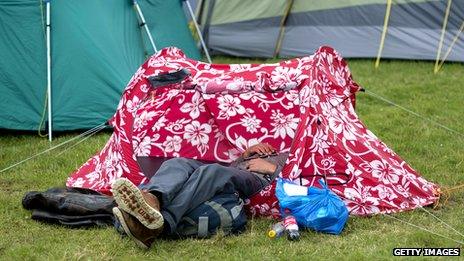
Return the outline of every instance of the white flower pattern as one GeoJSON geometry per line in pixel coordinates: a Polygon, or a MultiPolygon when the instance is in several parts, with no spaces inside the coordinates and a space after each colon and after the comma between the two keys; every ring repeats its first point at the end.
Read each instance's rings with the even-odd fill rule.
{"type": "Polygon", "coordinates": [[[274,128],[270,131],[274,133],[274,138],[278,138],[279,137],[283,139],[288,135],[289,137],[293,138],[295,133],[293,132],[296,130],[298,123],[298,119],[294,118],[294,114],[290,114],[286,115],[284,114],[279,110],[273,110],[272,113],[271,120],[274,120],[271,124],[274,128]]]}
{"type": "Polygon", "coordinates": [[[218,103],[219,103],[218,107],[221,111],[220,110],[220,115],[219,117],[228,119],[229,118],[238,114],[243,114],[246,112],[244,106],[240,104],[241,102],[239,98],[228,94],[223,96],[218,97],[218,103]]]}
{"type": "Polygon", "coordinates": [[[185,126],[185,132],[183,138],[190,142],[193,146],[203,145],[207,144],[209,140],[209,135],[207,134],[211,133],[211,126],[207,124],[201,124],[197,121],[193,121],[192,123],[185,126]]]}
{"type": "Polygon", "coordinates": [[[168,152],[179,152],[181,148],[182,138],[179,136],[176,135],[172,137],[171,136],[167,136],[165,141],[163,143],[164,148],[165,146],[165,151],[168,152]]]}
{"type": "MultiPolygon", "coordinates": [[[[166,48],[159,51],[137,70],[124,92],[115,114],[110,121],[114,128],[114,133],[104,148],[68,178],[67,186],[89,188],[109,195],[112,182],[119,177],[129,178],[135,185],[147,180],[137,165],[137,156],[172,157],[186,157],[228,163],[246,148],[259,142],[268,142],[281,151],[289,151],[290,155],[281,173],[283,177],[300,180],[306,185],[315,184],[314,179],[311,175],[323,173],[342,173],[349,177],[345,185],[335,185],[330,188],[344,200],[352,215],[368,215],[395,212],[433,203],[437,198],[434,193],[438,187],[423,178],[366,128],[357,117],[349,96],[358,89],[344,60],[330,47],[321,47],[314,55],[273,64],[217,65],[189,60],[178,48],[166,48]],[[186,68],[191,73],[192,83],[199,86],[174,85],[167,89],[160,88],[155,92],[148,84],[147,77],[175,70],[186,68]]],[[[275,182],[246,202],[251,213],[275,217],[279,215],[278,204],[274,194],[275,182]]]]}
{"type": "Polygon", "coordinates": [[[192,102],[191,103],[187,102],[182,105],[180,109],[181,112],[185,113],[189,113],[189,116],[193,119],[197,119],[200,115],[200,113],[205,112],[205,107],[204,103],[200,97],[201,97],[199,92],[195,92],[195,93],[192,98],[192,102]]]}
{"type": "Polygon", "coordinates": [[[246,131],[250,133],[254,133],[258,132],[258,128],[260,128],[260,123],[261,125],[262,120],[256,118],[256,115],[251,115],[253,116],[244,116],[241,120],[241,125],[245,127],[246,127],[246,131]]]}

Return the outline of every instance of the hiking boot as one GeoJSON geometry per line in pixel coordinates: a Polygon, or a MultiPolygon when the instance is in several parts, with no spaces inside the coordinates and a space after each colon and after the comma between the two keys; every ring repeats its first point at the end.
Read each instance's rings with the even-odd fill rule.
{"type": "Polygon", "coordinates": [[[112,188],[113,195],[119,209],[125,212],[136,219],[147,228],[153,230],[162,227],[164,223],[164,219],[160,211],[160,204],[158,198],[154,195],[146,191],[142,191],[130,181],[126,179],[118,179],[113,183],[112,188]]]}
{"type": "Polygon", "coordinates": [[[152,244],[162,231],[163,227],[156,229],[150,229],[145,226],[137,219],[133,216],[122,210],[117,207],[113,207],[113,213],[115,217],[121,225],[124,231],[140,248],[145,249],[149,249],[152,244]]]}

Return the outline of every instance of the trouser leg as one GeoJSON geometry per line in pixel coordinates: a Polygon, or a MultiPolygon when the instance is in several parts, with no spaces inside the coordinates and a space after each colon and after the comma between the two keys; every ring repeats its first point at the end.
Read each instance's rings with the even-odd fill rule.
{"type": "Polygon", "coordinates": [[[183,158],[174,158],[166,161],[162,163],[162,164],[154,176],[150,179],[148,183],[139,186],[140,189],[146,190],[156,195],[160,201],[161,205],[169,205],[172,200],[179,192],[191,175],[196,169],[205,164],[200,162],[196,160],[183,158]]]}
{"type": "Polygon", "coordinates": [[[249,172],[216,164],[206,164],[200,166],[191,174],[177,194],[170,202],[162,207],[161,212],[165,220],[169,227],[165,227],[165,232],[169,234],[175,233],[177,225],[182,217],[190,211],[194,209],[204,202],[208,200],[221,191],[237,191],[242,198],[247,198],[255,194],[268,185],[268,181],[249,172]]]}

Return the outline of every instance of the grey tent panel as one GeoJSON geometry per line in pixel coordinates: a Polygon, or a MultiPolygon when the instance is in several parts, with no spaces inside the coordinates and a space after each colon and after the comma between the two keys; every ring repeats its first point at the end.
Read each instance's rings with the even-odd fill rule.
{"type": "MultiPolygon", "coordinates": [[[[288,17],[287,26],[357,26],[361,27],[366,26],[383,26],[386,8],[385,4],[371,4],[341,8],[313,11],[307,12],[293,13],[288,17]]],[[[429,2],[402,4],[393,4],[391,10],[389,23],[389,27],[422,28],[436,29],[441,30],[447,3],[434,1],[435,2],[429,2]]],[[[459,29],[464,18],[464,1],[453,1],[452,8],[448,19],[447,26],[447,30],[459,29]]]]}
{"type": "MultiPolygon", "coordinates": [[[[382,30],[381,26],[363,28],[355,27],[339,27],[327,26],[322,29],[319,27],[296,27],[288,28],[288,34],[284,39],[283,46],[279,54],[284,57],[311,55],[320,45],[328,45],[333,47],[345,57],[367,58],[374,57],[377,55],[382,30]]],[[[436,46],[438,46],[440,30],[420,29],[409,29],[405,31],[400,28],[390,28],[389,33],[383,51],[382,57],[387,58],[413,59],[432,60],[436,59],[436,46]],[[411,41],[415,43],[414,48],[406,48],[411,41]]],[[[463,61],[464,50],[462,45],[455,45],[452,50],[447,60],[452,61],[463,61]]],[[[454,35],[458,32],[452,31],[446,34],[442,53],[445,53],[454,35]]]]}
{"type": "Polygon", "coordinates": [[[208,47],[214,51],[213,53],[223,53],[235,56],[264,57],[271,57],[274,55],[274,51],[279,32],[280,17],[272,18],[243,22],[213,26],[209,30],[209,42],[208,47]]]}
{"type": "MultiPolygon", "coordinates": [[[[290,14],[287,21],[281,49],[279,53],[280,57],[290,57],[308,55],[312,53],[321,45],[329,45],[340,51],[343,56],[365,58],[376,57],[379,48],[386,8],[386,4],[365,4],[346,7],[295,13],[290,14]]],[[[438,49],[447,1],[424,1],[399,4],[393,3],[382,57],[388,58],[435,60],[438,49]]],[[[273,57],[275,49],[281,17],[272,17],[222,24],[214,24],[209,26],[209,47],[216,53],[227,54],[237,56],[260,57],[273,57]]],[[[461,25],[464,21],[464,1],[453,1],[448,19],[441,57],[444,56],[449,46],[458,33],[461,25]]],[[[456,42],[447,60],[452,61],[464,61],[464,34],[456,42]]]]}

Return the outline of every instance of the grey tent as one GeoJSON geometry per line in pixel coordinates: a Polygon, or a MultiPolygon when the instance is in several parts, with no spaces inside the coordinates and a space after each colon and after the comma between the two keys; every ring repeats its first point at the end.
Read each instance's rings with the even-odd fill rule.
{"type": "Polygon", "coordinates": [[[215,53],[252,57],[287,57],[309,55],[321,45],[330,45],[347,57],[376,57],[381,49],[381,56],[387,58],[416,59],[435,60],[438,52],[442,60],[448,52],[447,61],[464,61],[464,37],[461,33],[464,26],[464,0],[458,0],[336,0],[316,0],[312,1],[302,0],[200,0],[196,3],[197,9],[197,19],[202,23],[204,36],[210,49],[215,53]],[[381,41],[383,32],[386,32],[383,47],[381,41]]]}

